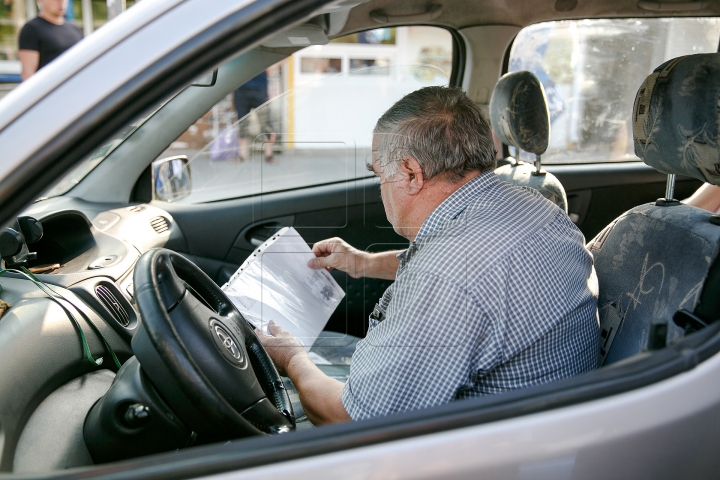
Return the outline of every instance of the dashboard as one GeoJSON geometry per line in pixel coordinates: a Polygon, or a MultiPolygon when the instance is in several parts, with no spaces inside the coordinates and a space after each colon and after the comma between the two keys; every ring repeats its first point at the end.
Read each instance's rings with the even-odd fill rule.
{"type": "MultiPolygon", "coordinates": [[[[11,272],[0,276],[0,299],[12,305],[0,318],[0,472],[35,474],[94,464],[93,447],[84,435],[88,414],[116,380],[113,352],[121,365],[133,357],[131,341],[142,320],[134,298],[133,276],[135,265],[142,254],[154,248],[162,247],[181,252],[188,251],[183,233],[171,215],[154,204],[141,204],[128,206],[94,204],[71,198],[58,197],[35,203],[22,214],[38,219],[43,229],[42,238],[27,247],[35,255],[26,265],[37,278],[52,289],[54,299],[28,278],[11,272]]],[[[350,368],[344,361],[352,355],[356,341],[348,346],[346,336],[323,332],[324,338],[312,349],[324,360],[317,366],[331,377],[345,382],[350,368]]],[[[289,378],[283,378],[296,416],[298,429],[312,428],[304,414],[297,391],[289,378]]],[[[121,458],[136,456],[129,453],[121,458]]]]}
{"type": "Polygon", "coordinates": [[[91,204],[71,198],[58,197],[35,203],[23,213],[40,221],[43,228],[43,238],[27,247],[37,256],[28,262],[28,267],[42,282],[51,287],[57,298],[52,299],[33,282],[17,274],[7,273],[0,278],[0,299],[12,305],[0,318],[0,471],[22,473],[49,471],[94,463],[83,441],[83,425],[88,411],[114,381],[112,350],[121,364],[133,355],[129,343],[141,320],[135,304],[132,278],[134,265],[143,253],[155,247],[166,247],[181,250],[184,245],[182,233],[168,212],[149,204],[121,206],[91,204]],[[90,359],[102,363],[100,370],[90,359]]]}

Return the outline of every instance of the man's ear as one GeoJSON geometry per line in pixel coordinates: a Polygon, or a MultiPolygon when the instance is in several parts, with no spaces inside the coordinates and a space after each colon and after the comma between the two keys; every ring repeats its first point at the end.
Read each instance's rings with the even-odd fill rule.
{"type": "Polygon", "coordinates": [[[406,183],[409,195],[415,194],[420,192],[424,185],[424,176],[419,162],[414,157],[405,157],[400,163],[400,171],[403,175],[406,183]]]}

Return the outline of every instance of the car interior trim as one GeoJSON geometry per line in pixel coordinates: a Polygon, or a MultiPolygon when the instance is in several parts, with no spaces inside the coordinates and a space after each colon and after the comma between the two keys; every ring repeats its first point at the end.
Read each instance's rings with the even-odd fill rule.
{"type": "Polygon", "coordinates": [[[467,60],[467,52],[465,43],[461,35],[455,29],[446,29],[452,35],[452,64],[449,82],[449,86],[454,86],[461,87],[465,73],[465,69],[467,60]]]}
{"type": "Polygon", "coordinates": [[[502,74],[505,58],[511,42],[522,28],[510,25],[484,25],[486,26],[469,27],[458,31],[467,46],[465,76],[462,86],[471,100],[485,108],[488,104],[495,84],[502,74]],[[488,47],[481,50],[472,46],[482,45],[488,47]]]}

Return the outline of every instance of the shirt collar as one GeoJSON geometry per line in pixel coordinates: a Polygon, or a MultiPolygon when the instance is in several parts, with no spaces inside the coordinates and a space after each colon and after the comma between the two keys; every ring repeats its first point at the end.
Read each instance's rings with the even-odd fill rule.
{"type": "Polygon", "coordinates": [[[426,219],[423,223],[415,239],[411,244],[419,242],[422,238],[435,232],[446,222],[457,218],[467,207],[470,203],[474,200],[485,190],[497,183],[497,178],[493,170],[488,170],[478,175],[467,183],[454,192],[437,207],[426,219]]]}

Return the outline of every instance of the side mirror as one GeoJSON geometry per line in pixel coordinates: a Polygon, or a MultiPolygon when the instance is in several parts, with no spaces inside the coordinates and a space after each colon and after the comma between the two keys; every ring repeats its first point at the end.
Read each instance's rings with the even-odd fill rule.
{"type": "Polygon", "coordinates": [[[175,202],[185,198],[192,192],[192,185],[190,169],[188,159],[186,155],[181,155],[157,160],[152,163],[152,174],[153,200],[158,200],[166,202],[175,202]]]}

